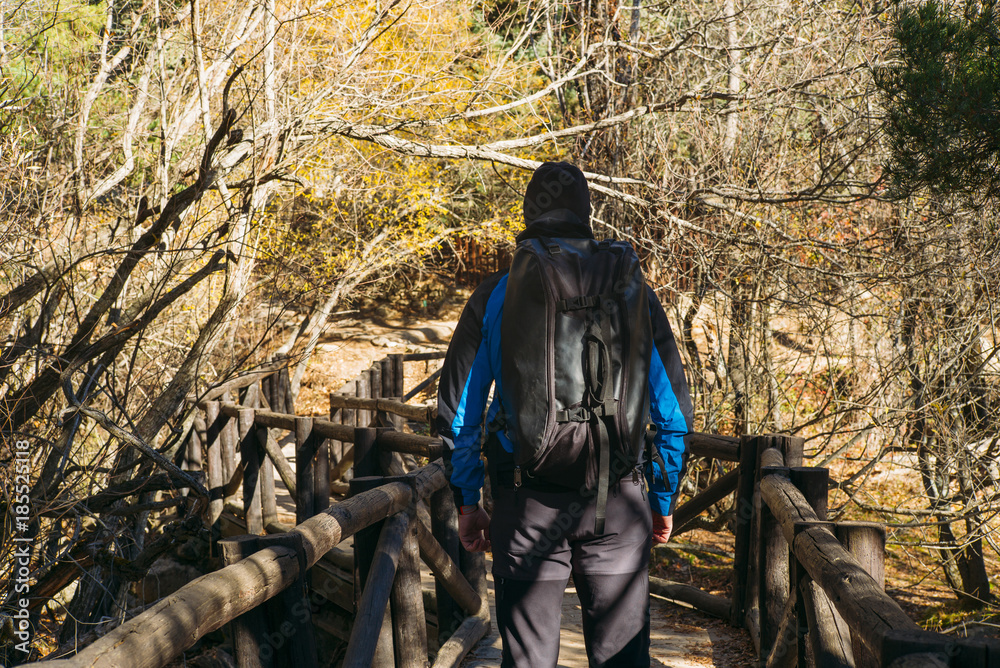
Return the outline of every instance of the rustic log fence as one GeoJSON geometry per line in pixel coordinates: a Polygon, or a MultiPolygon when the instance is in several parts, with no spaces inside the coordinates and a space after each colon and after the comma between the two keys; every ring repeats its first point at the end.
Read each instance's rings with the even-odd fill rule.
{"type": "Polygon", "coordinates": [[[734,578],[730,623],[747,628],[756,647],[761,667],[780,668],[813,666],[823,668],[1000,668],[1000,642],[956,638],[922,630],[884,590],[885,526],[872,522],[827,522],[828,469],[802,466],[802,439],[779,435],[745,436],[740,439],[736,507],[734,578]]]}
{"type": "MultiPolygon", "coordinates": [[[[342,666],[421,667],[434,654],[434,666],[456,666],[490,626],[484,554],[470,554],[459,545],[456,508],[444,476],[441,441],[433,436],[434,408],[404,403],[433,382],[435,373],[404,393],[404,362],[440,358],[443,354],[389,355],[331,394],[329,419],[295,415],[285,368],[269,368],[215,388],[198,401],[204,416],[194,419],[184,467],[204,471],[211,495],[206,517],[221,569],[197,579],[68,659],[48,663],[53,666],[163,666],[208,633],[228,624],[240,667],[317,666],[316,629],[348,642],[342,666]],[[295,526],[279,518],[273,472],[281,478],[295,504],[295,526]],[[434,576],[434,592],[421,589],[419,570],[421,560],[434,576]],[[281,441],[295,439],[295,467],[283,455],[281,441]],[[404,420],[430,434],[404,433],[404,420]],[[353,536],[353,551],[341,546],[353,536]]],[[[691,528],[696,517],[715,504],[733,505],[735,543],[732,598],[717,596],[688,585],[651,578],[651,593],[697,608],[748,630],[763,668],[1000,668],[1000,643],[961,639],[922,631],[884,591],[885,526],[872,523],[826,521],[828,470],[803,466],[803,439],[781,435],[731,437],[692,433],[688,442],[691,455],[727,463],[732,468],[675,510],[675,536],[691,528]]]]}

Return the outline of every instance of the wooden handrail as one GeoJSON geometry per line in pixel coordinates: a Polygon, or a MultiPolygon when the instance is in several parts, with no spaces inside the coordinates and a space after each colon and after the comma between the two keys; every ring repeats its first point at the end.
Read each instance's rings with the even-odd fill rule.
{"type": "Polygon", "coordinates": [[[734,462],[739,461],[739,455],[740,439],[723,435],[692,432],[688,438],[689,451],[692,455],[734,462]]]}
{"type": "Polygon", "coordinates": [[[193,393],[187,395],[186,399],[190,403],[196,402],[200,405],[218,399],[228,392],[250,386],[266,377],[275,373],[287,365],[287,361],[282,360],[277,362],[273,362],[249,373],[226,382],[211,389],[200,397],[193,393]]]}
{"type": "Polygon", "coordinates": [[[760,483],[761,497],[780,524],[782,532],[791,550],[810,576],[834,603],[839,613],[862,642],[876,656],[880,656],[882,640],[891,631],[920,631],[919,627],[864,569],[819,519],[800,491],[786,477],[775,474],[762,476],[760,483]]]}
{"type": "Polygon", "coordinates": [[[379,398],[363,398],[331,393],[329,398],[330,408],[337,408],[360,409],[390,413],[418,422],[430,423],[437,417],[437,408],[430,406],[419,406],[404,403],[395,399],[379,398]]]}
{"type": "MultiPolygon", "coordinates": [[[[141,614],[102,637],[71,658],[47,662],[49,668],[82,668],[97,665],[113,668],[159,668],[208,633],[221,627],[236,617],[259,605],[291,585],[299,575],[299,560],[294,550],[271,546],[237,563],[194,580],[141,614]]],[[[314,565],[323,554],[358,531],[405,509],[417,497],[424,498],[447,484],[442,464],[435,462],[409,474],[410,484],[393,482],[338,503],[295,527],[293,531],[302,536],[306,567],[314,565]]]]}

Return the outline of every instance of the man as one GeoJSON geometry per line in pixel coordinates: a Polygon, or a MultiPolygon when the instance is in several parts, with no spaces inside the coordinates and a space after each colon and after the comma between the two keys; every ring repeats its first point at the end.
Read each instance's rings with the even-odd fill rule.
{"type": "MultiPolygon", "coordinates": [[[[652,444],[654,461],[632,471],[619,471],[607,495],[604,520],[595,523],[598,504],[594,492],[533,479],[516,468],[511,431],[504,428],[505,408],[514,404],[499,386],[487,411],[488,393],[501,372],[501,332],[508,273],[503,270],[484,281],[474,292],[461,315],[446,358],[439,387],[437,427],[450,450],[449,478],[459,509],[459,536],[467,551],[492,551],[498,625],[503,645],[503,666],[543,667],[557,665],[561,602],[571,572],[581,602],[584,635],[591,666],[649,666],[648,560],[651,542],[664,543],[669,539],[676,493],[686,451],[684,440],[692,425],[692,408],[683,369],[669,323],[652,290],[647,288],[653,343],[649,374],[650,420],[656,429],[652,444]],[[492,519],[479,502],[485,471],[480,457],[484,414],[491,428],[485,449],[490,471],[494,507],[492,519]]],[[[516,239],[593,239],[589,190],[585,177],[575,165],[546,162],[536,170],[525,192],[524,207],[526,228],[516,239]]]]}

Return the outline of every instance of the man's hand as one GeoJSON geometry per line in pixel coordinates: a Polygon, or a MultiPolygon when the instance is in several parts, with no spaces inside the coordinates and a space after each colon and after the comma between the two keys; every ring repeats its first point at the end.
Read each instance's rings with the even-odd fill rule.
{"type": "Polygon", "coordinates": [[[652,516],[653,524],[653,544],[664,544],[668,542],[673,529],[673,519],[672,515],[664,517],[654,512],[652,516]]]}
{"type": "Polygon", "coordinates": [[[489,535],[490,516],[482,507],[477,504],[474,510],[467,506],[463,506],[460,510],[459,521],[459,535],[462,545],[470,552],[483,552],[492,550],[489,535]],[[460,511],[468,511],[463,513],[460,511]]]}

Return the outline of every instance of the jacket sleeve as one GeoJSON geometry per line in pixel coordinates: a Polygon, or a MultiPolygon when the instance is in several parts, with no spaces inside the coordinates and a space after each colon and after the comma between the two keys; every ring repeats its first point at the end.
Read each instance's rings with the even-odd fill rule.
{"type": "Polygon", "coordinates": [[[493,277],[478,287],[463,310],[450,343],[443,367],[438,392],[438,415],[436,419],[437,430],[446,446],[444,458],[446,472],[457,505],[477,504],[484,481],[484,469],[481,457],[482,427],[487,399],[494,377],[487,344],[485,317],[487,302],[497,282],[493,277]]]}
{"type": "Polygon", "coordinates": [[[686,462],[687,453],[686,436],[690,433],[693,422],[693,408],[682,363],[672,331],[663,308],[652,289],[648,289],[649,303],[654,343],[649,376],[650,418],[656,429],[653,445],[662,460],[663,468],[658,461],[647,467],[647,479],[650,490],[649,501],[653,512],[662,516],[671,515],[674,511],[680,478],[686,462]]]}

